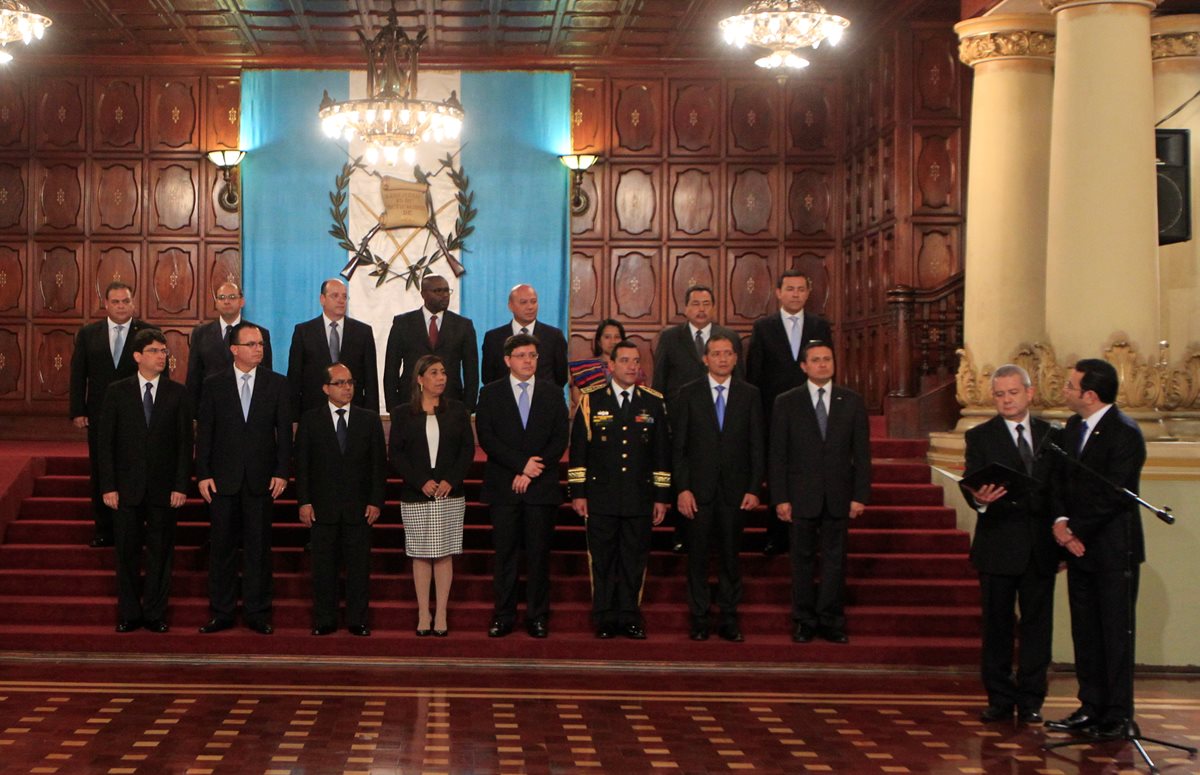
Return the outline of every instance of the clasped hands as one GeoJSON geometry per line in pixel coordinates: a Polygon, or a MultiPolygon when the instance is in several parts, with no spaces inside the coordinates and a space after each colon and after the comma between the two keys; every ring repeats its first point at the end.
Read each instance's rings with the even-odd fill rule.
{"type": "MultiPolygon", "coordinates": [[[[793,519],[791,503],[781,503],[776,505],[775,509],[777,518],[786,523],[791,523],[793,519]]],[[[848,515],[849,519],[855,519],[860,516],[865,510],[865,504],[851,500],[848,515]]]]}
{"type": "MultiPolygon", "coordinates": [[[[102,500],[107,507],[116,510],[119,506],[119,493],[116,491],[111,491],[102,494],[102,500]]],[[[186,494],[182,492],[172,491],[169,497],[169,506],[176,509],[182,507],[186,501],[186,494]]]]}
{"type": "MultiPolygon", "coordinates": [[[[299,517],[301,522],[307,527],[311,527],[315,520],[315,510],[311,504],[304,504],[299,507],[299,517]]],[[[379,507],[373,505],[369,505],[365,507],[364,515],[367,521],[368,525],[373,525],[379,518],[381,511],[379,507]]]]}
{"type": "Polygon", "coordinates": [[[1061,519],[1054,523],[1052,530],[1054,536],[1057,543],[1069,552],[1076,557],[1082,557],[1085,553],[1085,547],[1083,543],[1070,529],[1067,520],[1061,519]]]}
{"type": "MultiPolygon", "coordinates": [[[[676,505],[678,511],[687,519],[693,519],[699,509],[694,494],[691,490],[683,490],[678,493],[676,505]]],[[[751,510],[756,508],[761,504],[758,496],[752,493],[745,493],[739,506],[739,510],[751,510]]]]}
{"type": "MultiPolygon", "coordinates": [[[[198,487],[201,497],[208,503],[212,503],[212,495],[216,493],[217,489],[213,478],[208,478],[198,481],[198,487]]],[[[269,490],[272,499],[278,499],[287,485],[287,479],[280,477],[270,477],[269,490]]]]}
{"type": "Polygon", "coordinates": [[[512,483],[512,491],[518,494],[522,494],[526,492],[533,479],[541,475],[546,468],[540,456],[533,456],[528,459],[521,473],[517,474],[512,483]]]}

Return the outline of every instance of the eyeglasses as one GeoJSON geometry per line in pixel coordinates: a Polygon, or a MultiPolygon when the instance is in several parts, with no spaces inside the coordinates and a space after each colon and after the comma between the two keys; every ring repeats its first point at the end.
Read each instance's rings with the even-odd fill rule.
{"type": "Polygon", "coordinates": [[[263,348],[265,343],[261,340],[258,341],[242,343],[232,343],[232,346],[242,347],[257,348],[263,348]]]}
{"type": "Polygon", "coordinates": [[[437,288],[435,289],[428,289],[427,292],[435,295],[445,295],[449,296],[454,294],[453,289],[447,288],[437,288]]]}
{"type": "Polygon", "coordinates": [[[529,359],[536,360],[538,357],[538,353],[534,352],[530,353],[511,353],[508,357],[512,359],[529,359]]]}
{"type": "Polygon", "coordinates": [[[158,355],[169,356],[170,352],[168,349],[160,347],[147,347],[142,350],[143,354],[158,355]]]}
{"type": "Polygon", "coordinates": [[[236,300],[241,298],[241,294],[219,294],[215,296],[215,300],[222,301],[236,300]]]}
{"type": "Polygon", "coordinates": [[[342,380],[337,380],[325,383],[328,385],[335,387],[354,387],[356,383],[354,379],[346,379],[342,380]]]}

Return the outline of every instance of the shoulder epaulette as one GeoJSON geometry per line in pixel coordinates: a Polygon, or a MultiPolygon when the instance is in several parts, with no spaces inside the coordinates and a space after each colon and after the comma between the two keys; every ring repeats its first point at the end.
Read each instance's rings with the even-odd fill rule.
{"type": "Polygon", "coordinates": [[[607,386],[607,382],[601,382],[583,387],[581,393],[585,394],[589,394],[596,391],[603,389],[607,386]]]}
{"type": "Polygon", "coordinates": [[[663,398],[663,394],[649,387],[642,385],[639,389],[652,396],[662,399],[663,398]]]}

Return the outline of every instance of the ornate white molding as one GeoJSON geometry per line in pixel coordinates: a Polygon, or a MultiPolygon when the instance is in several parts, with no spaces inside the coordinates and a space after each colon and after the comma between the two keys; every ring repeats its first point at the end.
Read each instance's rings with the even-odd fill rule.
{"type": "Polygon", "coordinates": [[[1154,34],[1151,38],[1152,58],[1156,60],[1175,58],[1200,57],[1200,32],[1190,31],[1182,32],[1154,34]]]}
{"type": "Polygon", "coordinates": [[[1152,9],[1156,8],[1162,0],[1042,0],[1043,7],[1052,12],[1056,12],[1066,8],[1091,5],[1137,5],[1152,9]]]}
{"type": "Polygon", "coordinates": [[[973,67],[980,62],[1001,59],[1035,59],[1053,62],[1055,51],[1055,35],[1044,31],[1028,30],[1008,30],[969,35],[961,39],[959,47],[959,58],[963,63],[973,67]]]}

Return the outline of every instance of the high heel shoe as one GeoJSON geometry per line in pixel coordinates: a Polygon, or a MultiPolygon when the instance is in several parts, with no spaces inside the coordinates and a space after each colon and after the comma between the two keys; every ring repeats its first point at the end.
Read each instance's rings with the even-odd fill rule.
{"type": "Polygon", "coordinates": [[[433,629],[431,634],[435,637],[447,637],[449,632],[448,628],[446,629],[433,629]]]}
{"type": "Polygon", "coordinates": [[[417,637],[425,637],[430,635],[433,631],[427,628],[425,629],[416,629],[415,633],[417,637]]]}

